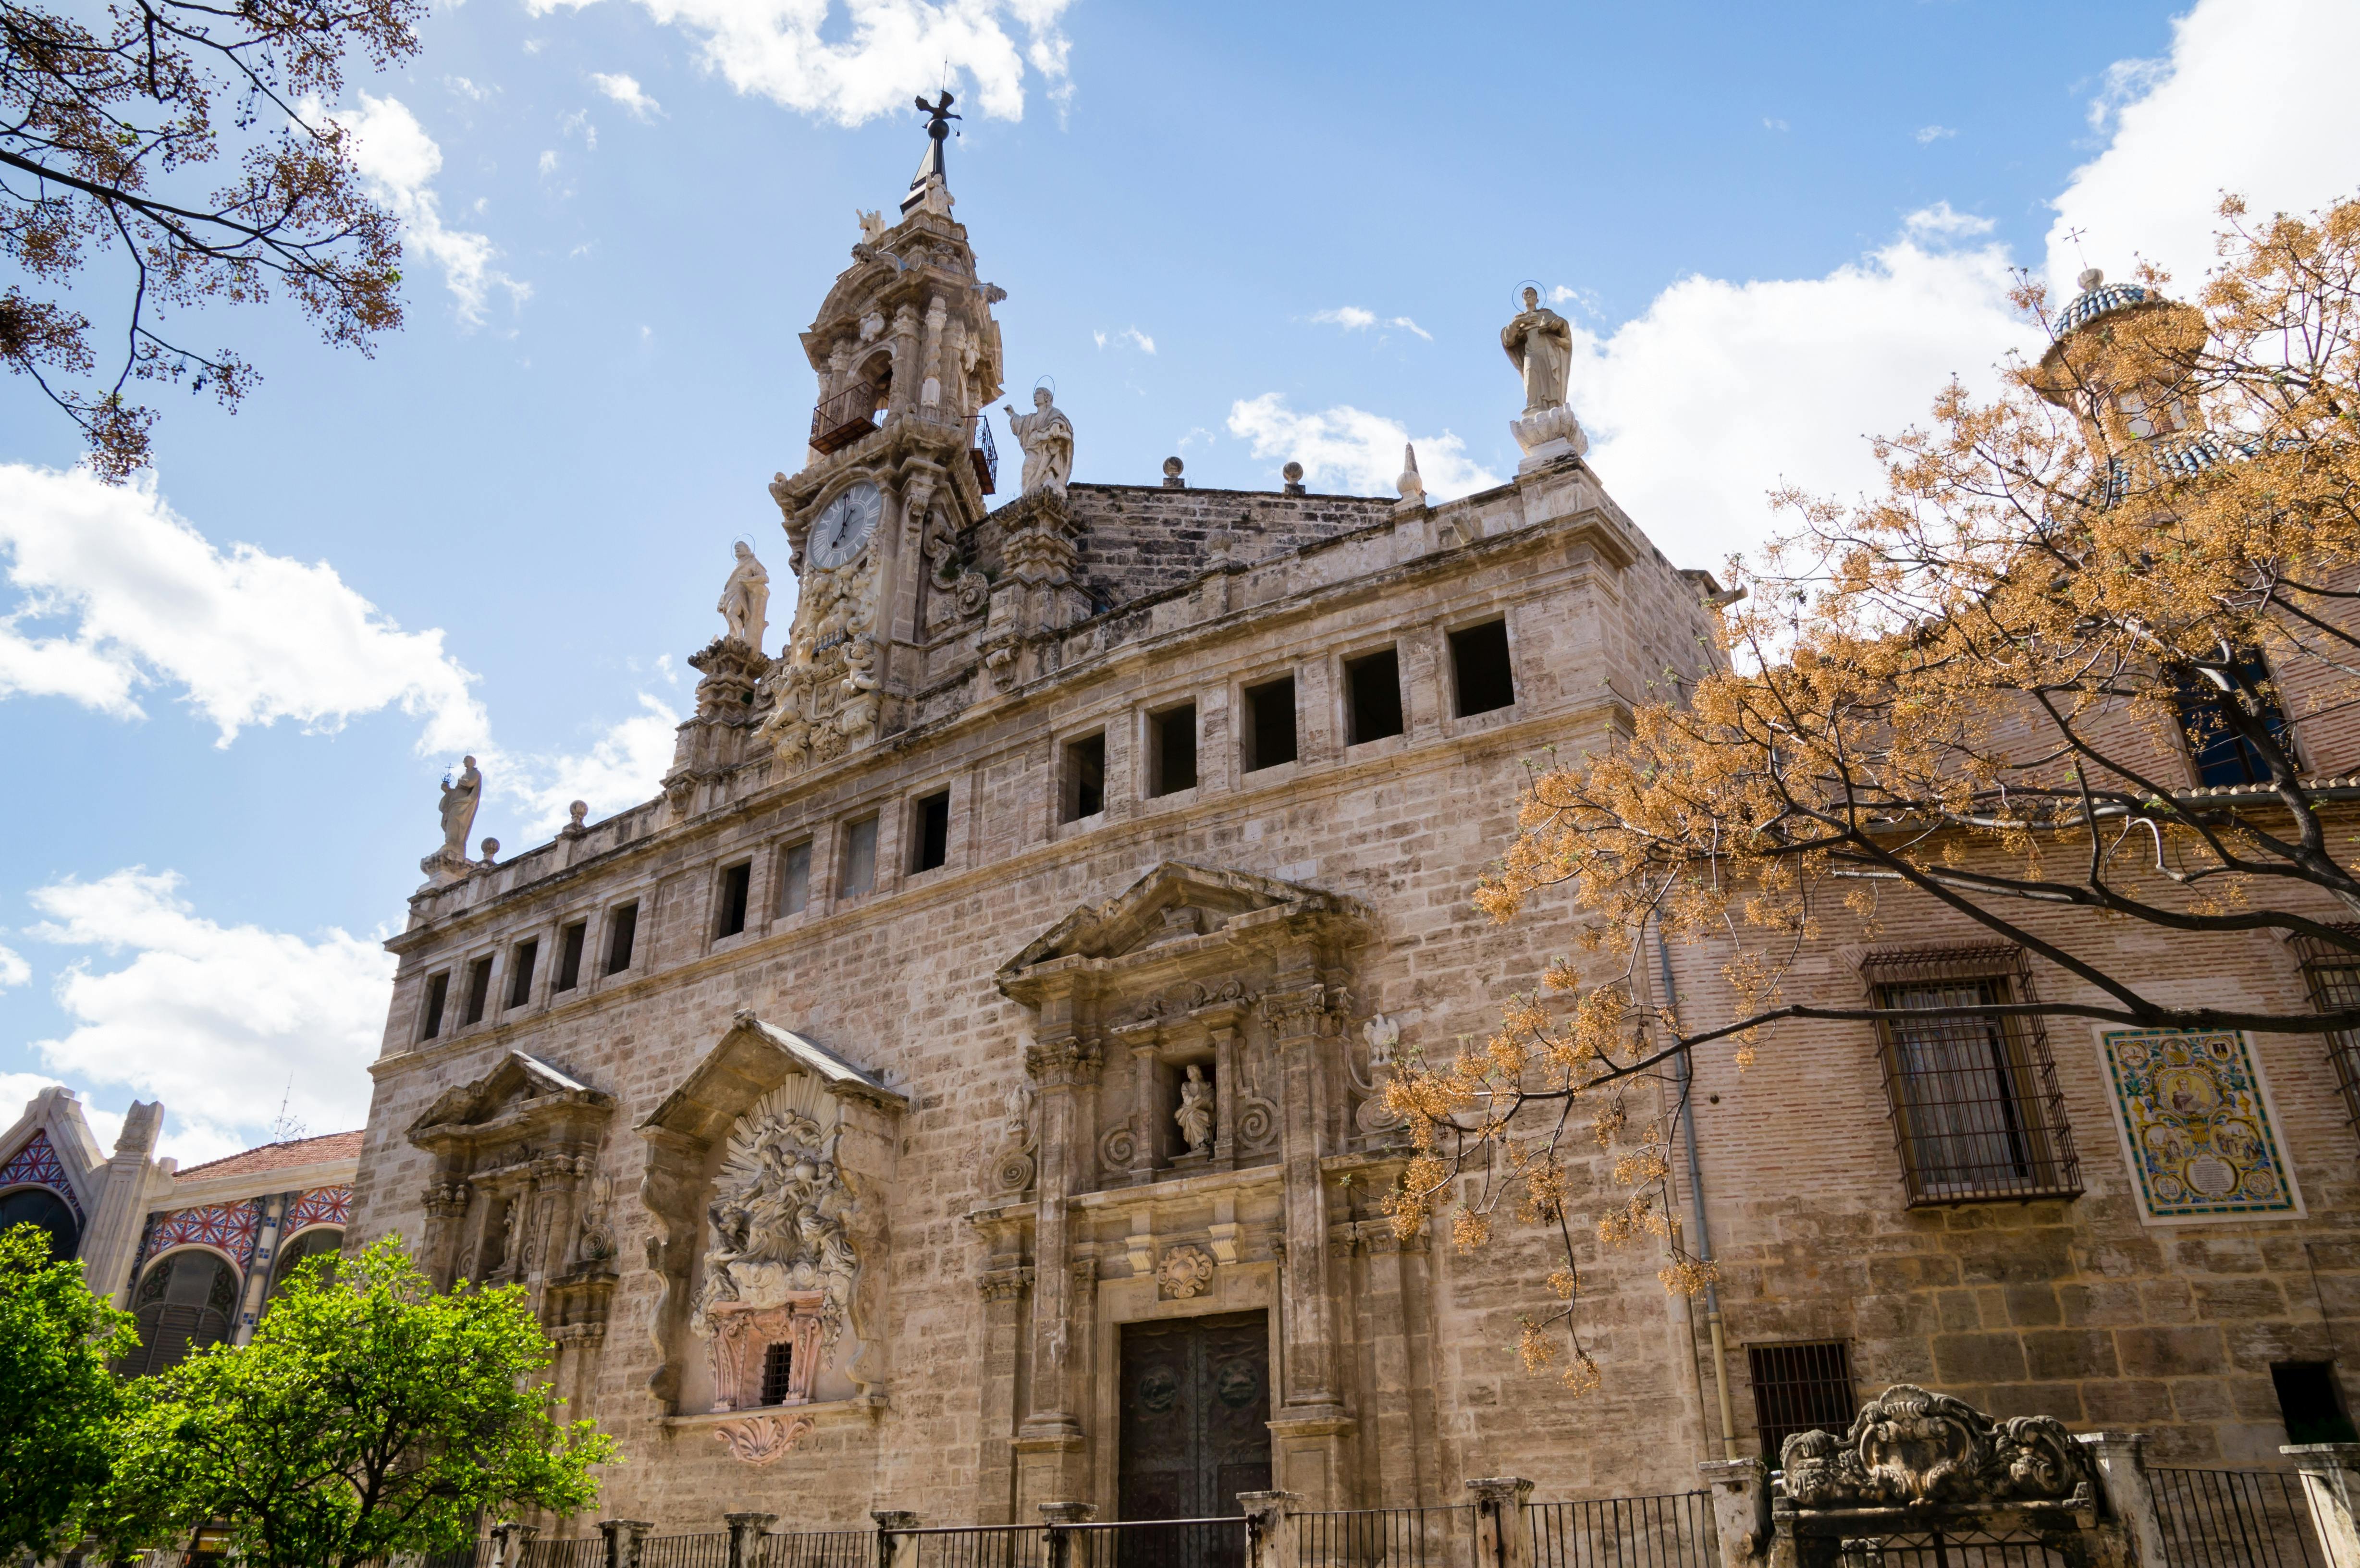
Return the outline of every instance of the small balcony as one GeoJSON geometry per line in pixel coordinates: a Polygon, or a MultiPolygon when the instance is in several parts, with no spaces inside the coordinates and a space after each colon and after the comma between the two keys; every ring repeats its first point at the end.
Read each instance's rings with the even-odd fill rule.
{"type": "Polygon", "coordinates": [[[988,415],[972,416],[974,436],[968,453],[982,494],[987,495],[995,494],[998,457],[988,415]]]}
{"type": "Polygon", "coordinates": [[[814,413],[810,440],[812,449],[827,455],[846,447],[879,428],[875,418],[880,399],[878,390],[866,382],[857,382],[842,392],[819,403],[814,413]]]}

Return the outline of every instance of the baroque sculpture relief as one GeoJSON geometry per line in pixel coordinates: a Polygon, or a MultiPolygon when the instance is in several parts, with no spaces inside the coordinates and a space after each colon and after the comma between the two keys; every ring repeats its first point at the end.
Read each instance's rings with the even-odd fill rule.
{"type": "Polygon", "coordinates": [[[1781,1452],[1786,1496],[1802,1508],[1853,1508],[1923,1503],[1965,1504],[2064,1499],[2091,1478],[2086,1461],[2060,1421],[2044,1415],[1996,1421],[1958,1399],[1908,1385],[1895,1385],[1863,1407],[1844,1436],[1817,1430],[1787,1436],[1781,1452]]]}
{"type": "Polygon", "coordinates": [[[707,1216],[711,1228],[704,1283],[692,1320],[692,1331],[705,1337],[716,1334],[718,1314],[788,1307],[793,1296],[816,1291],[820,1296],[821,1327],[817,1349],[824,1357],[841,1334],[860,1265],[847,1227],[857,1201],[834,1158],[842,1127],[830,1131],[792,1107],[792,1090],[781,1089],[762,1097],[733,1127],[707,1216]]]}
{"type": "Polygon", "coordinates": [[[1067,417],[1054,406],[1051,390],[1039,387],[1033,392],[1034,413],[1018,416],[1011,405],[1006,408],[1011,428],[1023,453],[1022,493],[1028,495],[1043,490],[1064,496],[1072,470],[1074,456],[1074,430],[1067,417]]]}
{"type": "Polygon", "coordinates": [[[876,555],[870,550],[841,569],[811,568],[803,573],[798,611],[787,648],[767,680],[773,708],[759,731],[790,769],[833,759],[870,738],[880,713],[875,669],[876,555]]]}
{"type": "Polygon", "coordinates": [[[1183,1300],[1191,1299],[1202,1293],[1208,1288],[1216,1269],[1215,1260],[1202,1249],[1191,1245],[1183,1245],[1167,1249],[1157,1269],[1156,1277],[1164,1299],[1183,1300]]]}

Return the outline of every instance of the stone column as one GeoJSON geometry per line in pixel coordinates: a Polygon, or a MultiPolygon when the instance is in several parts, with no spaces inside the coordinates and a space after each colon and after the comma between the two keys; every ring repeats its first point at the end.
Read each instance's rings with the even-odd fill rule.
{"type": "Polygon", "coordinates": [[[941,378],[944,358],[944,334],[947,313],[945,302],[939,294],[930,298],[924,318],[924,343],[922,378],[918,400],[921,408],[937,409],[941,403],[941,378]]]}
{"type": "Polygon", "coordinates": [[[2300,1469],[2314,1527],[2332,1568],[2360,1568],[2360,1443],[2282,1445],[2280,1453],[2292,1458],[2300,1469]]]}
{"type": "MultiPolygon", "coordinates": [[[[1047,1536],[1045,1556],[1047,1568],[1074,1568],[1073,1540],[1065,1527],[1090,1521],[1095,1515],[1095,1506],[1085,1502],[1044,1502],[1039,1505],[1047,1536]]],[[[1092,1568],[1086,1556],[1082,1568],[1092,1568]]]]}
{"type": "Polygon", "coordinates": [[[975,1517],[981,1525],[1005,1525],[1013,1521],[1013,1470],[1011,1441],[1014,1433],[1022,1295],[1032,1271],[1022,1268],[1001,1268],[988,1271],[979,1283],[984,1312],[984,1343],[980,1396],[982,1439],[978,1465],[975,1517]]]}
{"type": "Polygon", "coordinates": [[[605,1568],[639,1568],[642,1542],[654,1527],[650,1521],[617,1519],[598,1520],[598,1528],[605,1540],[605,1568]]]}
{"type": "Polygon", "coordinates": [[[2095,1469],[2113,1519],[2124,1532],[2134,1562],[2147,1568],[2159,1568],[2167,1562],[2155,1497],[2144,1461],[2145,1434],[2101,1432],[2075,1435],[2095,1469]]]}
{"type": "Polygon", "coordinates": [[[872,1510],[871,1517],[879,1530],[877,1568],[915,1568],[918,1553],[919,1538],[912,1532],[920,1527],[920,1515],[909,1510],[872,1510]]]}
{"type": "Polygon", "coordinates": [[[492,1561],[493,1568],[518,1568],[531,1540],[538,1532],[538,1527],[511,1520],[503,1520],[494,1524],[489,1531],[494,1548],[492,1561]]]}
{"type": "Polygon", "coordinates": [[[1284,1490],[1238,1493],[1237,1502],[1248,1523],[1247,1568],[1298,1568],[1298,1555],[1293,1513],[1304,1502],[1300,1495],[1284,1490]]]}
{"type": "Polygon", "coordinates": [[[1228,1023],[1216,1023],[1208,1028],[1215,1053],[1216,1136],[1213,1164],[1215,1169],[1232,1170],[1236,1164],[1235,1120],[1236,1116],[1236,1087],[1239,1071],[1236,1027],[1228,1023]]]}
{"type": "Polygon", "coordinates": [[[1479,1568],[1532,1568],[1532,1536],[1525,1508],[1535,1483],[1520,1476],[1470,1479],[1464,1484],[1473,1496],[1476,1513],[1476,1562],[1479,1568]]]}
{"type": "Polygon", "coordinates": [[[729,1532],[728,1568],[759,1568],[761,1540],[777,1519],[777,1514],[764,1512],[730,1512],[724,1515],[729,1532]]]}
{"type": "Polygon", "coordinates": [[[1133,1151],[1127,1174],[1133,1184],[1143,1184],[1153,1180],[1159,1143],[1161,1102],[1157,1092],[1156,1052],[1160,1029],[1151,1029],[1142,1036],[1133,1037],[1131,1047],[1133,1062],[1133,1110],[1131,1123],[1133,1151]]]}
{"type": "Polygon", "coordinates": [[[1021,1499],[1043,1506],[1072,1496],[1084,1437],[1073,1360],[1070,1201],[1087,1160],[1094,1157],[1092,1131],[1081,1115],[1102,1064],[1100,1047],[1072,1018],[1073,999],[1069,992],[1045,999],[1035,1043],[1027,1051],[1027,1069],[1039,1089],[1040,1146],[1034,1247],[1034,1276],[1030,1412],[1015,1440],[1021,1499]]]}
{"type": "Polygon", "coordinates": [[[244,1345],[251,1341],[269,1284],[280,1228],[296,1194],[281,1193],[264,1199],[264,1214],[248,1269],[233,1341],[234,1345],[244,1345]]]}
{"type": "Polygon", "coordinates": [[[1279,1282],[1284,1349],[1284,1387],[1272,1421],[1274,1474],[1285,1489],[1305,1495],[1312,1509],[1345,1508],[1343,1443],[1353,1424],[1343,1410],[1336,1379],[1336,1309],[1328,1285],[1327,1193],[1320,1163],[1327,1123],[1319,1047],[1333,1021],[1326,987],[1304,961],[1290,965],[1282,961],[1282,975],[1293,969],[1293,984],[1269,992],[1262,1003],[1279,1057],[1284,1228],[1279,1282]]]}
{"type": "Polygon", "coordinates": [[[1757,1568],[1768,1553],[1773,1530],[1767,1466],[1758,1458],[1706,1462],[1698,1466],[1710,1493],[1722,1568],[1757,1568]]]}

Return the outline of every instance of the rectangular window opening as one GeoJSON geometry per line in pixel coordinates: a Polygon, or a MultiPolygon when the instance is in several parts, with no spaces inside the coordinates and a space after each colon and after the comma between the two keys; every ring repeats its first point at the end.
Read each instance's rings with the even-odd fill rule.
{"type": "Polygon", "coordinates": [[[553,991],[562,992],[574,990],[579,985],[586,940],[587,921],[575,921],[564,927],[561,933],[561,946],[558,969],[553,986],[553,991]]]}
{"type": "Polygon", "coordinates": [[[813,845],[809,839],[789,846],[782,852],[781,868],[780,913],[784,916],[801,913],[808,907],[813,845]]]}
{"type": "Polygon", "coordinates": [[[1347,745],[1356,745],[1403,734],[1404,730],[1397,648],[1389,648],[1346,661],[1347,745]]]}
{"type": "Polygon", "coordinates": [[[873,816],[848,825],[845,830],[842,873],[839,883],[839,895],[847,898],[862,896],[872,890],[875,881],[878,819],[873,816]]]}
{"type": "Polygon", "coordinates": [[[921,873],[941,867],[946,863],[950,811],[950,794],[946,789],[917,800],[912,806],[911,872],[921,873]]]}
{"type": "Polygon", "coordinates": [[[1193,702],[1150,716],[1148,724],[1150,795],[1159,797],[1195,788],[1197,782],[1196,761],[1196,709],[1193,702]]]}
{"type": "Polygon", "coordinates": [[[482,1021],[487,1009],[493,964],[493,959],[487,955],[474,961],[468,967],[464,1023],[469,1025],[482,1021]]]}
{"type": "Polygon", "coordinates": [[[751,862],[743,862],[722,870],[716,931],[716,939],[739,935],[746,930],[751,872],[751,862]]]}
{"type": "Polygon", "coordinates": [[[1062,782],[1062,821],[1072,822],[1099,814],[1104,809],[1106,741],[1103,732],[1067,742],[1064,749],[1064,775],[1062,782]]]}
{"type": "Polygon", "coordinates": [[[1764,1458],[1773,1469],[1780,1468],[1781,1449],[1788,1436],[1818,1429],[1841,1434],[1854,1420],[1857,1405],[1845,1341],[1749,1345],[1746,1350],[1754,1411],[1764,1458]]]}
{"type": "Polygon", "coordinates": [[[1298,751],[1295,677],[1289,675],[1249,687],[1243,692],[1248,716],[1243,771],[1251,772],[1297,760],[1298,751]]]}
{"type": "Polygon", "coordinates": [[[639,906],[634,902],[618,907],[611,915],[605,972],[610,975],[629,970],[632,963],[639,906]]]}
{"type": "Polygon", "coordinates": [[[760,1401],[765,1407],[783,1404],[791,1396],[792,1386],[792,1342],[781,1341],[770,1344],[764,1352],[760,1401]]]}
{"type": "Polygon", "coordinates": [[[513,951],[506,1007],[510,1008],[523,1007],[530,1001],[531,988],[538,955],[538,939],[530,939],[518,944],[513,951]]]}
{"type": "Polygon", "coordinates": [[[421,1040],[435,1039],[441,1033],[448,995],[450,974],[446,971],[429,975],[426,985],[421,1040]]]}
{"type": "Polygon", "coordinates": [[[2270,1371],[2289,1444],[2349,1443],[2360,1440],[2346,1406],[2333,1362],[2287,1362],[2272,1364],[2270,1371]]]}
{"type": "Polygon", "coordinates": [[[1458,715],[1462,717],[1513,706],[1515,699],[1506,629],[1503,618],[1449,634],[1448,641],[1453,669],[1458,715]]]}
{"type": "Polygon", "coordinates": [[[2021,955],[2011,949],[1999,956],[1937,952],[1871,961],[1878,1007],[1901,1012],[1924,1011],[1937,1016],[1886,1018],[1879,1024],[1882,1063],[1910,1203],[1923,1204],[2071,1194],[2080,1192],[2077,1160],[2046,1038],[2038,1018],[1967,1012],[2035,999],[2021,955]],[[1989,974],[1993,964],[2007,964],[2013,974],[1989,974]]]}
{"type": "Polygon", "coordinates": [[[2242,652],[2226,674],[2238,690],[2225,691],[2202,672],[2187,671],[2176,681],[2174,698],[2200,786],[2232,787],[2268,784],[2272,777],[2270,767],[2256,741],[2236,727],[2233,715],[2252,714],[2280,749],[2292,753],[2289,722],[2276,696],[2267,667],[2258,651],[2242,652]]]}

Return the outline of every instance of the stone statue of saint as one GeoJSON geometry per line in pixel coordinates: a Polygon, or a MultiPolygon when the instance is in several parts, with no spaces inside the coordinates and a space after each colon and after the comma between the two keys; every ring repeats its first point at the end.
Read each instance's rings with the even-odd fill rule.
{"type": "Polygon", "coordinates": [[[1208,1154],[1213,1148],[1215,1116],[1212,1085],[1204,1078],[1201,1066],[1192,1063],[1186,1069],[1185,1078],[1179,1089],[1179,1105],[1174,1116],[1192,1154],[1208,1154]]]}
{"type": "Polygon", "coordinates": [[[1028,495],[1043,489],[1064,495],[1073,467],[1074,432],[1069,419],[1054,404],[1052,392],[1042,387],[1033,392],[1035,413],[1018,416],[1011,406],[1005,407],[1014,436],[1023,452],[1022,493],[1028,495]]]}
{"type": "Polygon", "coordinates": [[[1524,380],[1526,414],[1565,406],[1572,345],[1571,327],[1560,315],[1540,304],[1537,289],[1528,287],[1523,292],[1524,310],[1502,330],[1502,347],[1524,380]]]}
{"type": "Polygon", "coordinates": [[[463,769],[455,785],[448,780],[442,781],[440,811],[444,837],[442,857],[447,862],[465,863],[468,859],[466,843],[479,803],[482,780],[473,755],[463,758],[463,769]]]}
{"type": "Polygon", "coordinates": [[[760,651],[767,626],[768,574],[749,545],[741,540],[735,547],[737,563],[727,582],[716,609],[725,620],[727,637],[760,651]]]}

